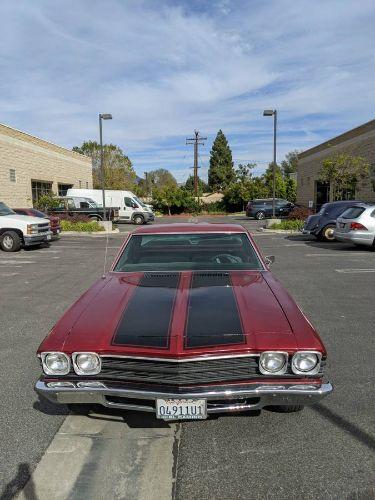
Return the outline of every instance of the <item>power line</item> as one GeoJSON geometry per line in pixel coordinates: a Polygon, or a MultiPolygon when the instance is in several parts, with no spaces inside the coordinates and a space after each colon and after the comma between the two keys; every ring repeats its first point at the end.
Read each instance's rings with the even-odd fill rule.
{"type": "Polygon", "coordinates": [[[193,138],[186,138],[186,145],[190,145],[193,144],[194,146],[194,168],[193,166],[194,172],[194,188],[195,196],[199,195],[198,194],[198,167],[199,169],[198,162],[198,149],[199,145],[204,145],[203,141],[207,140],[207,137],[201,137],[198,130],[195,130],[194,133],[195,137],[193,138]]]}

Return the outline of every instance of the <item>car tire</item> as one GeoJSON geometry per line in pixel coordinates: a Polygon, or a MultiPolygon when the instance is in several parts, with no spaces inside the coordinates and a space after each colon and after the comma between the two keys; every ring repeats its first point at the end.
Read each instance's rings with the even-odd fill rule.
{"type": "Polygon", "coordinates": [[[319,234],[319,240],[324,241],[331,242],[336,240],[333,234],[334,228],[335,230],[335,225],[329,224],[323,228],[319,234]]]}
{"type": "Polygon", "coordinates": [[[266,215],[264,211],[260,211],[255,214],[255,219],[260,220],[264,220],[266,217],[266,215]]]}
{"type": "Polygon", "coordinates": [[[132,220],[133,220],[133,223],[137,225],[141,225],[144,224],[145,220],[144,222],[144,217],[141,215],[135,215],[132,220]]]}
{"type": "Polygon", "coordinates": [[[90,216],[90,220],[93,221],[99,222],[101,219],[100,217],[96,216],[90,216]]]}
{"type": "Polygon", "coordinates": [[[290,413],[302,411],[304,409],[304,405],[282,405],[278,406],[274,406],[271,408],[274,408],[277,412],[284,413],[290,413]]]}
{"type": "Polygon", "coordinates": [[[8,252],[16,252],[20,250],[22,245],[22,241],[20,236],[14,231],[5,231],[0,237],[0,246],[3,251],[8,252]]]}

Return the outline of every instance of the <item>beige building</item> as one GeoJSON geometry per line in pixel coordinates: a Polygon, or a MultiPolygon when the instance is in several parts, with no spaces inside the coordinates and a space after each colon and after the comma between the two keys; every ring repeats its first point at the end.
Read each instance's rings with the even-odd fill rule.
{"type": "Polygon", "coordinates": [[[65,195],[67,190],[72,187],[79,188],[92,188],[92,167],[90,158],[25,133],[4,125],[0,124],[0,200],[9,206],[16,208],[31,207],[40,195],[52,192],[61,195],[65,195]]]}
{"type": "Polygon", "coordinates": [[[319,209],[321,205],[329,200],[329,184],[319,181],[319,172],[322,166],[323,160],[334,153],[345,153],[366,158],[372,167],[368,178],[358,183],[355,192],[347,192],[347,199],[356,199],[366,201],[375,201],[375,119],[358,127],[344,133],[323,143],[301,153],[299,156],[297,178],[297,203],[308,207],[313,202],[313,208],[319,209]]]}

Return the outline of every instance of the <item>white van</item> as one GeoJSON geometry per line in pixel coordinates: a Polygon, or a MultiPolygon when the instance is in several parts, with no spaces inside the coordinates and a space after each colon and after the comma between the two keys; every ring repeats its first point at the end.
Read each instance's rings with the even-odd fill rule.
{"type": "MultiPolygon", "coordinates": [[[[119,207],[119,222],[130,222],[138,225],[153,221],[154,219],[154,215],[150,207],[145,204],[133,193],[129,191],[111,190],[105,190],[105,197],[106,207],[119,207]]],[[[72,188],[67,190],[67,196],[76,197],[90,198],[96,202],[98,206],[102,207],[103,204],[102,191],[98,189],[78,189],[72,188]]]]}

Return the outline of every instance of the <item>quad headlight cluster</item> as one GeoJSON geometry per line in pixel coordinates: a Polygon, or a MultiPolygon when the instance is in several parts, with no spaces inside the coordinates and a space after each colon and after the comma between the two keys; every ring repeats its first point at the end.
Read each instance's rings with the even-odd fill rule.
{"type": "MultiPolygon", "coordinates": [[[[321,359],[321,353],[312,351],[301,351],[293,354],[291,361],[291,369],[294,374],[307,375],[314,375],[319,372],[321,359]]],[[[261,354],[259,360],[259,369],[262,374],[269,375],[281,375],[287,373],[288,363],[288,353],[280,351],[266,351],[261,354]]]]}
{"type": "Polygon", "coordinates": [[[71,359],[67,354],[60,352],[45,352],[41,354],[42,365],[44,373],[48,375],[67,375],[70,371],[72,365],[75,373],[78,375],[95,375],[101,372],[101,360],[98,354],[91,352],[74,352],[71,359]]]}

